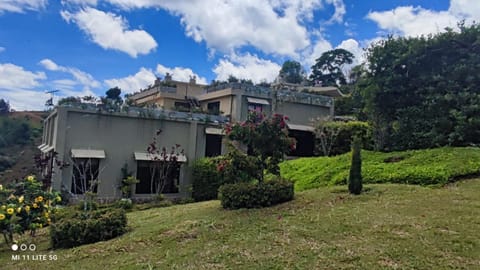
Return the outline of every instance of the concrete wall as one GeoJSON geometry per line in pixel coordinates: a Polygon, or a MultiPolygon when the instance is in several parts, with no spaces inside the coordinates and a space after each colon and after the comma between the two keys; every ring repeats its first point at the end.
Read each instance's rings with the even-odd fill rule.
{"type": "Polygon", "coordinates": [[[294,124],[309,125],[311,126],[313,122],[312,121],[319,117],[325,117],[330,116],[331,111],[329,107],[327,107],[312,105],[299,103],[285,102],[278,102],[276,106],[277,106],[276,113],[282,114],[290,118],[290,123],[294,124]]]}
{"type": "MultiPolygon", "coordinates": [[[[146,152],[147,146],[151,142],[157,130],[161,128],[162,132],[157,138],[157,146],[170,148],[176,144],[180,144],[187,157],[187,163],[181,166],[180,179],[180,196],[188,196],[191,174],[188,166],[196,159],[204,156],[205,150],[205,133],[204,124],[190,121],[174,120],[147,119],[122,115],[104,114],[64,108],[57,108],[58,114],[57,137],[55,150],[59,153],[59,160],[71,162],[71,149],[96,149],[105,151],[106,158],[100,160],[101,173],[99,177],[100,182],[97,193],[100,198],[117,198],[122,195],[119,189],[121,178],[121,169],[126,162],[129,170],[135,172],[137,167],[133,152],[146,152]]],[[[73,166],[60,170],[56,170],[53,186],[55,190],[60,190],[63,184],[70,191],[72,178],[73,166]]]]}

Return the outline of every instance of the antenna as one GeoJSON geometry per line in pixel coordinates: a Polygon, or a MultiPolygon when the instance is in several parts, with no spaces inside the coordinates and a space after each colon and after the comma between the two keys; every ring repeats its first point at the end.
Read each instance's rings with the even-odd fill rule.
{"type": "Polygon", "coordinates": [[[50,99],[47,100],[45,104],[45,106],[50,107],[50,106],[54,106],[54,102],[53,101],[55,93],[61,91],[59,90],[46,90],[45,92],[46,94],[50,94],[51,95],[50,99]]]}

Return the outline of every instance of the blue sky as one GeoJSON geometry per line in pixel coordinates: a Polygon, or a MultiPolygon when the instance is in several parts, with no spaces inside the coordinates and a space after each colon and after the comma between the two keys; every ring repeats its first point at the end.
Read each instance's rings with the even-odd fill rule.
{"type": "Polygon", "coordinates": [[[300,62],[307,70],[323,52],[338,47],[350,50],[356,57],[355,65],[363,61],[363,48],[389,34],[400,36],[414,36],[442,32],[446,26],[455,28],[457,22],[464,19],[468,23],[480,20],[480,0],[374,0],[370,1],[352,0],[120,0],[0,0],[0,97],[8,100],[15,110],[44,109],[44,103],[49,97],[44,91],[58,89],[58,97],[67,96],[103,95],[107,89],[118,85],[125,94],[137,91],[152,83],[156,76],[163,77],[166,72],[172,73],[174,79],[185,81],[191,76],[196,76],[198,82],[207,83],[214,79],[223,80],[232,75],[241,78],[251,79],[255,82],[274,80],[283,62],[292,59],[300,62]]]}

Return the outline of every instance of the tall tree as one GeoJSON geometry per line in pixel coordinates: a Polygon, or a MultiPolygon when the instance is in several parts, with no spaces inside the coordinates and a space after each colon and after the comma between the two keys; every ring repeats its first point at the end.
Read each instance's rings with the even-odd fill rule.
{"type": "Polygon", "coordinates": [[[112,100],[116,103],[122,103],[122,99],[120,95],[121,95],[121,89],[118,87],[113,87],[106,91],[106,98],[112,100]]]}
{"type": "Polygon", "coordinates": [[[0,115],[4,115],[9,113],[10,111],[10,106],[9,102],[3,99],[0,99],[0,115]]]}
{"type": "Polygon", "coordinates": [[[288,60],[283,63],[281,70],[279,72],[279,76],[283,78],[287,83],[293,83],[298,84],[302,82],[305,76],[305,72],[299,62],[290,60],[288,60]]]}
{"type": "Polygon", "coordinates": [[[321,82],[323,86],[335,86],[342,85],[346,84],[346,79],[343,73],[342,68],[345,64],[350,64],[353,62],[354,56],[352,53],[344,49],[335,49],[326,52],[322,54],[320,58],[316,59],[316,63],[311,67],[312,72],[309,78],[312,83],[316,84],[321,82]]]}

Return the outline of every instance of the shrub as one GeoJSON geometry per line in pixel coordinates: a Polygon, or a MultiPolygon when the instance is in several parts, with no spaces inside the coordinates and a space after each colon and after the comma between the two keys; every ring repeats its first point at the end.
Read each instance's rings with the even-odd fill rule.
{"type": "Polygon", "coordinates": [[[223,208],[227,209],[250,208],[256,208],[269,206],[292,200],[294,195],[293,185],[290,181],[279,179],[257,183],[249,183],[245,182],[222,185],[219,190],[219,195],[221,202],[223,208]]]}
{"type": "Polygon", "coordinates": [[[351,143],[354,137],[357,136],[361,139],[363,149],[372,149],[372,134],[370,125],[366,122],[356,121],[345,122],[333,121],[321,121],[316,124],[315,137],[316,135],[316,141],[315,145],[317,154],[325,156],[332,156],[346,153],[350,151],[351,147],[351,143]]]}
{"type": "MultiPolygon", "coordinates": [[[[462,177],[478,174],[480,166],[480,152],[478,147],[453,148],[449,147],[432,149],[385,153],[362,150],[362,177],[363,183],[395,183],[429,185],[443,185],[462,177]],[[392,158],[397,162],[391,162],[392,158]]],[[[348,153],[339,156],[329,157],[301,158],[284,162],[280,164],[282,176],[295,182],[295,190],[300,191],[330,185],[347,184],[352,154],[348,153]]]]}
{"type": "Polygon", "coordinates": [[[114,205],[117,209],[118,208],[126,210],[129,210],[133,208],[133,203],[131,199],[127,198],[122,198],[114,203],[114,205]]]}
{"type": "Polygon", "coordinates": [[[192,196],[195,201],[202,201],[216,199],[218,190],[223,180],[221,174],[217,170],[215,162],[215,158],[203,158],[197,160],[193,165],[192,170],[193,168],[192,178],[193,176],[192,192],[192,196]]]}
{"type": "Polygon", "coordinates": [[[54,248],[69,248],[85,244],[108,240],[123,234],[127,231],[127,218],[124,210],[120,209],[101,209],[103,210],[93,211],[88,213],[82,212],[78,212],[71,217],[62,219],[57,223],[52,224],[50,227],[50,234],[52,246],[54,248]]]}
{"type": "Polygon", "coordinates": [[[356,195],[360,194],[362,190],[362,185],[361,162],[361,140],[359,137],[355,137],[352,144],[352,155],[350,171],[348,184],[349,192],[356,195]]]}

